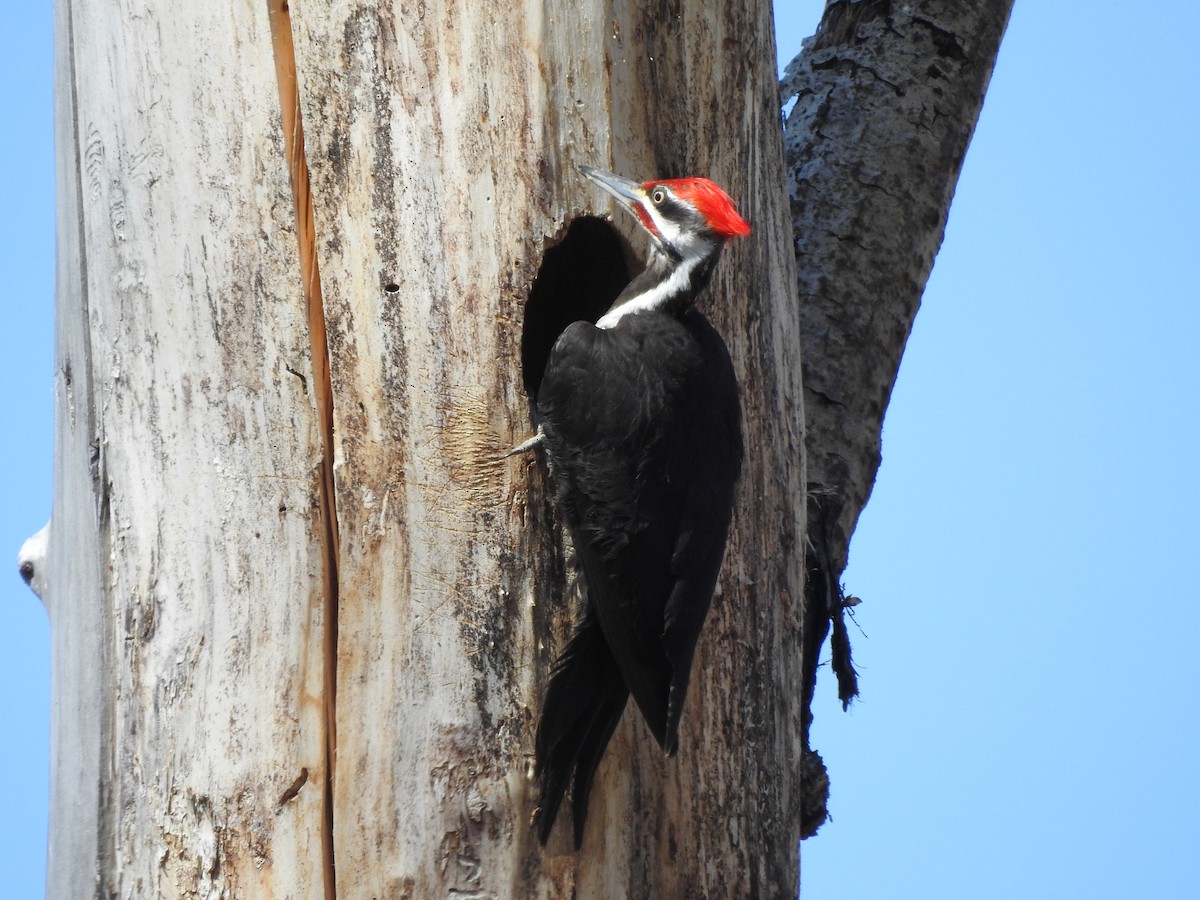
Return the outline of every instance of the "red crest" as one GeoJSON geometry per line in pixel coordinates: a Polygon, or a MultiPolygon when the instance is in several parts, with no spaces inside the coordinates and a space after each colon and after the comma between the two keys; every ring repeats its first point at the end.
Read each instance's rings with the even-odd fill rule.
{"type": "Polygon", "coordinates": [[[694,177],[647,182],[642,186],[648,193],[657,185],[666,185],[681,200],[691,204],[704,216],[713,231],[726,238],[748,236],[751,228],[740,216],[731,197],[718,185],[706,178],[694,177]]]}

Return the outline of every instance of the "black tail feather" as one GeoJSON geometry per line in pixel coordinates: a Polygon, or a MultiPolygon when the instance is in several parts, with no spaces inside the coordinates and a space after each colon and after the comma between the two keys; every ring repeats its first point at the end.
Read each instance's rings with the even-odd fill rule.
{"type": "Polygon", "coordinates": [[[589,614],[583,621],[554,667],[546,693],[536,743],[536,774],[539,784],[538,838],[545,845],[556,818],[569,781],[573,781],[572,793],[575,847],[581,846],[592,780],[607,745],[621,718],[629,693],[605,640],[598,621],[589,614]]]}
{"type": "Polygon", "coordinates": [[[576,771],[572,796],[573,810],[573,836],[576,850],[581,849],[587,816],[590,792],[594,776],[606,748],[621,719],[628,697],[628,692],[622,684],[620,691],[612,690],[600,699],[592,724],[581,745],[581,749],[576,761],[576,771]]]}

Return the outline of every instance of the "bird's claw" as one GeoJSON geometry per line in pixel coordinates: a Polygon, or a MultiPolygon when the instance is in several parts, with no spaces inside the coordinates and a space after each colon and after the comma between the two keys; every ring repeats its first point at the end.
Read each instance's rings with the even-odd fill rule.
{"type": "Polygon", "coordinates": [[[505,459],[532,451],[542,444],[544,435],[539,426],[538,431],[531,437],[518,445],[506,453],[502,455],[501,459],[505,459]]]}

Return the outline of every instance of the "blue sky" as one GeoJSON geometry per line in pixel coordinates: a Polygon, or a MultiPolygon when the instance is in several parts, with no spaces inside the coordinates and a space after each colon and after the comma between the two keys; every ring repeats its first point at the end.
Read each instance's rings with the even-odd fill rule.
{"type": "MultiPolygon", "coordinates": [[[[805,898],[1163,898],[1200,896],[1200,652],[1200,595],[1194,571],[1200,539],[1197,402],[1200,385],[1200,82],[1194,66],[1200,7],[1176,1],[1158,5],[1151,16],[1129,4],[1017,2],[962,175],[944,241],[910,340],[885,425],[882,470],[855,538],[845,586],[861,598],[854,652],[862,674],[862,700],[843,715],[828,681],[819,685],[813,738],[830,771],[832,821],[802,847],[805,898]]],[[[781,59],[787,61],[824,5],[807,1],[778,22],[781,59]]]]}
{"type": "Polygon", "coordinates": [[[4,35],[5,51],[0,57],[0,130],[0,171],[5,172],[5,215],[0,218],[0,281],[3,285],[7,348],[0,358],[6,438],[0,445],[0,633],[0,705],[8,721],[0,747],[0,885],[0,894],[14,898],[35,898],[43,895],[47,829],[49,726],[49,629],[45,610],[16,574],[16,554],[26,537],[40,528],[49,516],[52,492],[53,387],[54,191],[52,81],[52,16],[49,2],[0,4],[0,35],[4,35]]]}
{"type": "MultiPolygon", "coordinates": [[[[1200,556],[1200,474],[1195,463],[1200,363],[1200,84],[1195,65],[1200,6],[1175,0],[1142,10],[1130,4],[1018,1],[886,420],[881,476],[854,540],[846,587],[863,599],[854,633],[864,696],[843,715],[827,677],[818,687],[814,740],[832,774],[831,821],[803,848],[805,898],[1179,898],[1200,896],[1200,593],[1192,570],[1200,556]]],[[[53,237],[51,14],[48,2],[2,4],[0,32],[7,35],[0,149],[9,213],[0,219],[0,251],[10,349],[0,357],[9,438],[1,445],[0,542],[13,566],[0,580],[0,689],[9,720],[0,758],[0,880],[12,898],[42,894],[48,786],[48,628],[44,610],[15,575],[15,551],[47,517],[51,503],[53,237]]],[[[779,5],[780,57],[786,63],[819,20],[821,1],[779,5]]]]}

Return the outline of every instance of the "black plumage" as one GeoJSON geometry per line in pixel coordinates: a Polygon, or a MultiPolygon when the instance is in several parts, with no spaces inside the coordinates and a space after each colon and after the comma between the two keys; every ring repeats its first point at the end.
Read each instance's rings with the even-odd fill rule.
{"type": "Polygon", "coordinates": [[[674,752],[695,649],[721,566],[743,452],[737,382],[725,342],[692,302],[708,280],[727,233],[714,231],[700,208],[687,203],[691,180],[638,185],[587,169],[585,173],[630,206],[656,196],[657,216],[633,210],[656,241],[646,271],[629,285],[598,324],[575,322],[553,344],[536,399],[551,479],[574,545],[587,600],[581,623],[554,668],[546,692],[538,734],[536,771],[541,793],[538,827],[542,843],[547,839],[568,786],[572,786],[575,844],[581,844],[592,778],[631,694],[655,737],[669,756],[674,752]],[[674,225],[691,229],[676,236],[674,225]]]}

